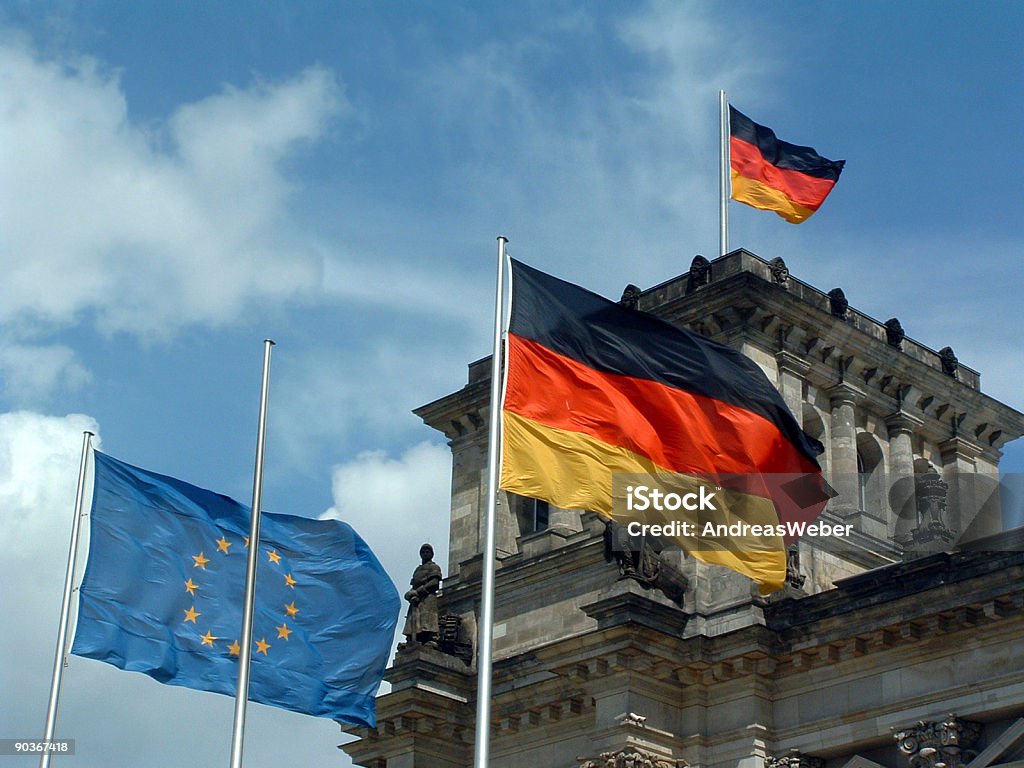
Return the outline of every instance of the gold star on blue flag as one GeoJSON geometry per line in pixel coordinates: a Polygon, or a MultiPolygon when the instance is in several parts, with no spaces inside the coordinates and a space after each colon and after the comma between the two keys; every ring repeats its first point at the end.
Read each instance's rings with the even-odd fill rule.
{"type": "MultiPolygon", "coordinates": [[[[160,682],[232,695],[237,687],[250,509],[230,498],[166,476],[140,469],[95,451],[95,477],[90,529],[89,559],[80,591],[78,622],[72,653],[149,675],[160,682]]],[[[372,728],[376,725],[375,698],[389,656],[400,606],[397,590],[368,546],[351,527],[341,522],[263,512],[261,519],[249,700],[372,728]]]]}

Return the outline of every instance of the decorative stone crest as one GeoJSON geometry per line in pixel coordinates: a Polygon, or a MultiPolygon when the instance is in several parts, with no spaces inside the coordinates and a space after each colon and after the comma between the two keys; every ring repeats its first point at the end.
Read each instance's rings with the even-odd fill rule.
{"type": "Polygon", "coordinates": [[[938,354],[941,362],[943,372],[948,375],[954,378],[958,378],[958,360],[953,350],[949,345],[940,350],[938,354]]]}
{"type": "Polygon", "coordinates": [[[893,733],[900,752],[905,755],[911,768],[962,768],[978,754],[970,748],[980,735],[980,724],[960,719],[955,715],[951,714],[940,721],[920,721],[913,727],[893,733]]]}
{"type": "Polygon", "coordinates": [[[784,261],[781,257],[774,257],[769,263],[773,283],[777,285],[784,286],[788,283],[789,275],[789,271],[784,261]]]}
{"type": "Polygon", "coordinates": [[[807,755],[796,749],[791,749],[787,753],[776,756],[767,756],[764,761],[765,768],[824,768],[825,763],[824,759],[807,755]]]}
{"type": "Polygon", "coordinates": [[[849,304],[842,289],[837,287],[828,292],[828,296],[830,304],[830,312],[835,317],[843,320],[847,319],[849,304]]]}
{"type": "Polygon", "coordinates": [[[671,760],[662,758],[645,751],[631,747],[627,747],[617,752],[602,752],[598,758],[577,758],[581,763],[579,768],[686,768],[687,764],[684,760],[671,760]]]}
{"type": "Polygon", "coordinates": [[[710,280],[711,264],[704,256],[698,254],[693,259],[689,271],[687,293],[707,284],[710,280]]]}
{"type": "Polygon", "coordinates": [[[631,310],[637,310],[641,293],[641,289],[637,286],[633,284],[628,284],[623,291],[620,299],[619,304],[631,310]]]}
{"type": "Polygon", "coordinates": [[[892,317],[883,324],[886,330],[887,342],[890,346],[901,349],[905,334],[904,330],[898,318],[892,317]]]}
{"type": "Polygon", "coordinates": [[[442,652],[461,659],[466,665],[471,665],[474,657],[475,621],[471,615],[468,621],[459,615],[444,613],[439,618],[439,636],[436,644],[442,652]]]}
{"type": "Polygon", "coordinates": [[[675,568],[663,561],[660,554],[661,548],[656,538],[643,536],[629,536],[626,526],[605,520],[604,543],[604,551],[606,562],[615,561],[618,566],[620,579],[632,579],[646,589],[655,588],[681,607],[685,593],[689,585],[687,577],[675,568]]]}

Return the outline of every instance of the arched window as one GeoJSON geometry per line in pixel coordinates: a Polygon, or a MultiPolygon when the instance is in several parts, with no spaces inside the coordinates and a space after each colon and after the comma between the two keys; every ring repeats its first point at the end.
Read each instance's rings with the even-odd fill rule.
{"type": "MultiPolygon", "coordinates": [[[[802,406],[802,417],[803,429],[806,434],[822,443],[826,442],[825,428],[823,420],[816,408],[808,402],[804,402],[802,406]]],[[[826,475],[828,471],[828,452],[827,450],[818,457],[819,464],[826,475]]]]}
{"type": "Polygon", "coordinates": [[[885,494],[884,466],[882,450],[876,438],[871,433],[861,432],[857,435],[858,505],[860,510],[872,513],[879,517],[885,517],[887,513],[885,494]]]}

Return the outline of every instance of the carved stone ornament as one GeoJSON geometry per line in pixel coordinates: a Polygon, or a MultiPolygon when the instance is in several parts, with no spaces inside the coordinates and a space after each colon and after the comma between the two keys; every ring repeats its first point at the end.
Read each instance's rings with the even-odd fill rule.
{"type": "Polygon", "coordinates": [[[637,286],[633,284],[628,284],[623,291],[620,299],[619,304],[629,309],[635,310],[638,309],[640,295],[642,290],[637,286]]]}
{"type": "Polygon", "coordinates": [[[889,345],[898,349],[902,347],[902,343],[905,337],[905,333],[900,321],[894,317],[885,322],[884,326],[886,330],[887,342],[889,345]]]}
{"type": "Polygon", "coordinates": [[[788,283],[789,275],[789,271],[784,261],[781,257],[774,257],[769,263],[773,283],[777,285],[784,286],[788,283]]]}
{"type": "Polygon", "coordinates": [[[598,758],[576,758],[581,763],[579,768],[686,768],[687,764],[684,760],[668,760],[632,747],[628,747],[617,752],[602,752],[598,758]]]}
{"type": "Polygon", "coordinates": [[[912,532],[913,540],[923,543],[938,539],[950,542],[956,534],[946,525],[945,518],[947,502],[948,485],[930,464],[927,471],[915,476],[915,495],[917,507],[918,525],[912,532]]]}
{"type": "Polygon", "coordinates": [[[958,360],[953,350],[949,345],[940,350],[938,354],[941,362],[943,372],[956,379],[958,375],[958,360]]]}
{"type": "Polygon", "coordinates": [[[905,755],[911,768],[962,768],[978,754],[970,749],[980,734],[980,724],[960,719],[952,714],[940,721],[919,721],[915,726],[893,733],[900,752],[905,755]]]}
{"type": "Polygon", "coordinates": [[[693,259],[689,271],[687,293],[706,284],[710,281],[711,263],[703,256],[698,254],[693,259]]]}
{"type": "Polygon", "coordinates": [[[830,311],[833,316],[845,320],[848,314],[849,303],[842,289],[837,287],[828,292],[828,296],[830,304],[830,311]]]}
{"type": "Polygon", "coordinates": [[[646,723],[646,717],[632,712],[622,713],[614,719],[621,725],[629,727],[644,728],[646,723]]]}
{"type": "Polygon", "coordinates": [[[765,768],[824,768],[825,763],[824,759],[807,755],[796,749],[792,749],[787,753],[776,756],[767,756],[764,761],[765,768]]]}
{"type": "Polygon", "coordinates": [[[662,559],[660,554],[661,548],[657,538],[644,536],[630,536],[625,525],[618,524],[611,521],[605,521],[604,542],[604,551],[606,562],[615,561],[618,566],[620,579],[632,579],[646,589],[657,589],[674,602],[681,607],[689,584],[687,577],[677,569],[662,559]]]}
{"type": "Polygon", "coordinates": [[[462,616],[446,613],[442,613],[439,618],[439,636],[437,642],[438,648],[444,653],[459,658],[470,666],[474,657],[475,631],[472,621],[468,622],[464,620],[462,616]]]}
{"type": "Polygon", "coordinates": [[[801,589],[805,582],[806,578],[800,571],[800,562],[799,549],[797,544],[793,544],[787,550],[786,583],[796,589],[801,589]]]}

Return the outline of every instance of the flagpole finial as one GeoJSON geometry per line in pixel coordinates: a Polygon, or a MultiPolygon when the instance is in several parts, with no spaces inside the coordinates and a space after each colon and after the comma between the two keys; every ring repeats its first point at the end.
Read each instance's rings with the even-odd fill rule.
{"type": "Polygon", "coordinates": [[[273,339],[267,338],[263,340],[265,344],[270,344],[270,345],[275,347],[276,343],[273,339]]]}
{"type": "Polygon", "coordinates": [[[509,238],[503,235],[498,235],[497,238],[498,241],[504,241],[505,243],[509,242],[509,238]]]}

